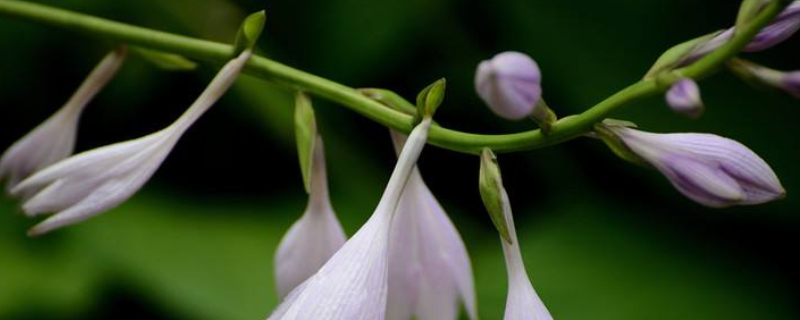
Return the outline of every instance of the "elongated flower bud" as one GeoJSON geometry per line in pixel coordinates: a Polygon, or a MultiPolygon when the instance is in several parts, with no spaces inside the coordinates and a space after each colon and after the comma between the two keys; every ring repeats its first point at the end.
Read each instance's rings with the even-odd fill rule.
{"type": "Polygon", "coordinates": [[[481,62],[478,67],[475,78],[475,86],[478,94],[496,115],[511,120],[519,120],[531,115],[539,103],[542,91],[541,86],[541,74],[537,63],[527,55],[517,52],[503,52],[486,61],[481,62]]]}
{"type": "MultiPolygon", "coordinates": [[[[11,190],[21,181],[37,171],[66,158],[73,153],[80,115],[85,107],[113,77],[121,65],[126,54],[126,48],[121,48],[107,54],[103,60],[99,63],[65,105],[48,119],[14,144],[5,152],[0,160],[0,180],[8,176],[7,190],[11,190]]],[[[21,193],[20,197],[27,198],[30,194],[21,193]]]]}
{"type": "Polygon", "coordinates": [[[704,106],[700,96],[700,91],[698,86],[694,80],[688,78],[684,78],[673,84],[666,94],[666,100],[671,109],[676,112],[687,116],[694,119],[698,118],[703,112],[704,106]]]}
{"type": "Polygon", "coordinates": [[[740,59],[733,59],[728,64],[729,68],[738,76],[747,82],[764,85],[780,89],[795,97],[800,99],[800,70],[786,72],[772,69],[747,61],[740,59]]]}
{"type": "Polygon", "coordinates": [[[251,54],[249,50],[225,65],[208,87],[184,114],[170,126],[160,131],[144,137],[99,148],[81,153],[56,163],[40,171],[21,182],[12,190],[12,194],[18,195],[26,193],[37,192],[34,196],[23,205],[23,210],[30,216],[52,212],[56,213],[30,230],[30,235],[37,235],[90,218],[115,207],[129,198],[142,187],[160,165],[184,132],[211,106],[225,93],[235,80],[251,54]]]}
{"type": "Polygon", "coordinates": [[[783,42],[796,33],[800,27],[800,1],[794,1],[769,25],[760,31],[742,51],[749,52],[763,51],[783,42]]]}
{"type": "Polygon", "coordinates": [[[389,246],[389,239],[393,219],[407,181],[426,142],[431,119],[427,116],[411,133],[377,207],[367,222],[311,277],[291,292],[281,304],[267,319],[274,320],[297,320],[314,319],[337,320],[365,320],[384,319],[387,305],[389,246]]]}
{"type": "Polygon", "coordinates": [[[303,216],[292,225],[279,244],[275,258],[275,270],[279,296],[284,298],[296,287],[319,270],[324,264],[346,241],[346,236],[334,212],[329,199],[323,145],[321,139],[318,135],[314,147],[309,201],[303,216]]]}
{"type": "MultiPolygon", "coordinates": [[[[516,232],[509,198],[503,185],[498,164],[492,152],[487,149],[482,152],[482,171],[489,171],[497,173],[489,175],[493,181],[491,201],[483,200],[487,210],[491,212],[501,211],[504,217],[492,220],[503,220],[507,234],[500,234],[500,240],[504,254],[508,279],[508,291],[504,319],[509,320],[553,320],[551,315],[535,291],[527,274],[522,257],[516,232]]],[[[483,195],[489,191],[485,181],[481,181],[481,191],[483,195]]],[[[481,180],[485,180],[485,173],[481,173],[481,180]]]]}
{"type": "MultiPolygon", "coordinates": [[[[458,232],[442,207],[431,192],[421,177],[419,170],[415,167],[410,176],[399,202],[390,234],[389,245],[389,260],[387,320],[454,320],[458,318],[459,301],[463,302],[470,319],[477,319],[475,296],[471,265],[466,248],[458,232]]],[[[405,136],[392,130],[392,136],[396,149],[399,153],[405,142],[405,136]]]]}
{"type": "Polygon", "coordinates": [[[605,126],[614,135],[634,154],[640,157],[642,161],[654,167],[667,177],[676,189],[694,201],[710,207],[723,207],[735,205],[760,204],[782,198],[786,194],[778,178],[766,162],[745,146],[735,141],[711,134],[689,133],[655,134],[618,126],[605,126]]]}

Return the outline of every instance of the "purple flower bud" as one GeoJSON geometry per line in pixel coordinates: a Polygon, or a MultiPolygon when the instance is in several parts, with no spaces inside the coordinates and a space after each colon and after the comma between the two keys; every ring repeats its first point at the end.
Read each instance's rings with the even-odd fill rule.
{"type": "Polygon", "coordinates": [[[676,112],[683,114],[691,118],[696,119],[702,114],[704,107],[700,95],[699,87],[694,80],[688,78],[684,78],[673,84],[666,94],[666,100],[671,109],[676,112]]]}
{"type": "Polygon", "coordinates": [[[791,72],[785,73],[782,83],[782,89],[800,100],[800,71],[793,71],[791,72]]]}
{"type": "Polygon", "coordinates": [[[800,99],[800,70],[787,72],[772,69],[751,63],[742,63],[741,65],[748,74],[752,76],[756,80],[766,84],[780,89],[795,97],[800,99]]]}
{"type": "Polygon", "coordinates": [[[687,197],[701,204],[711,207],[724,207],[734,205],[758,204],[780,199],[785,195],[785,191],[776,175],[765,161],[745,146],[733,140],[710,134],[690,133],[656,134],[618,126],[606,127],[619,137],[622,142],[635,154],[665,175],[676,188],[687,197]]]}
{"type": "Polygon", "coordinates": [[[491,60],[487,60],[480,63],[476,72],[475,85],[477,93],[489,106],[492,111],[499,116],[511,120],[519,120],[532,114],[539,102],[541,95],[541,72],[535,61],[525,54],[517,52],[504,52],[494,56],[491,60]]]}
{"type": "Polygon", "coordinates": [[[766,50],[784,41],[790,37],[800,29],[800,1],[795,1],[790,5],[769,25],[763,29],[751,41],[742,51],[751,52],[766,50]]]}

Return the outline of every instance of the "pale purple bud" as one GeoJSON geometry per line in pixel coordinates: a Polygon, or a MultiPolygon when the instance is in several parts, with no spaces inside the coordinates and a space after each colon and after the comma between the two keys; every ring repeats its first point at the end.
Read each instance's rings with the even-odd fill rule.
{"type": "Polygon", "coordinates": [[[751,63],[744,62],[739,64],[744,70],[756,80],[784,91],[795,97],[800,99],[800,70],[786,72],[772,69],[751,63]]]}
{"type": "Polygon", "coordinates": [[[410,134],[379,203],[369,220],[312,276],[292,291],[267,319],[270,320],[296,320],[315,319],[338,320],[364,320],[385,319],[387,304],[389,258],[389,241],[393,220],[405,186],[426,143],[432,119],[426,117],[410,134]]]}
{"type": "MultiPolygon", "coordinates": [[[[122,48],[107,54],[104,58],[94,69],[64,106],[44,122],[15,143],[5,152],[0,160],[0,180],[8,176],[7,190],[11,190],[21,181],[36,172],[71,155],[74,148],[80,115],[85,107],[113,77],[121,65],[126,54],[126,50],[122,48]]],[[[27,198],[32,194],[21,194],[21,198],[27,198]]]]}
{"type": "MultiPolygon", "coordinates": [[[[463,302],[470,319],[477,319],[474,285],[470,260],[465,246],[457,230],[422,178],[418,169],[415,167],[406,185],[397,208],[389,240],[389,260],[387,320],[454,320],[458,318],[459,302],[463,302]]],[[[405,142],[405,138],[402,134],[392,131],[392,136],[398,153],[405,142]]]]}
{"type": "Polygon", "coordinates": [[[313,162],[311,168],[309,201],[304,213],[300,219],[294,223],[284,236],[279,245],[275,257],[275,265],[276,281],[280,298],[285,298],[292,290],[318,271],[321,266],[346,242],[346,236],[331,205],[328,190],[323,143],[321,137],[317,135],[313,153],[313,162]]]}
{"type": "Polygon", "coordinates": [[[751,41],[742,51],[751,52],[766,50],[788,39],[800,29],[800,1],[794,1],[769,25],[763,29],[751,41]]]}
{"type": "Polygon", "coordinates": [[[36,173],[18,184],[10,193],[16,195],[34,193],[36,194],[23,204],[23,210],[30,216],[53,212],[54,214],[30,230],[29,235],[37,235],[88,219],[113,208],[125,201],[141,188],[158,168],[184,132],[212,105],[216,102],[235,80],[252,52],[246,50],[240,56],[226,64],[204,92],[180,118],[167,128],[144,137],[95,149],[78,154],[58,162],[36,173]]]}
{"type": "Polygon", "coordinates": [[[735,205],[760,204],[784,197],[785,191],[776,175],[766,162],[745,146],[733,140],[710,134],[688,133],[656,134],[618,126],[608,126],[632,152],[664,174],[677,189],[686,196],[699,203],[711,207],[723,207],[735,205]]]}
{"type": "Polygon", "coordinates": [[[475,78],[475,87],[478,94],[496,115],[511,120],[519,120],[532,114],[539,103],[542,91],[541,86],[541,75],[540,70],[536,62],[525,54],[517,52],[503,52],[486,61],[481,62],[478,67],[475,78]]]}
{"type": "Polygon", "coordinates": [[[689,78],[684,78],[674,83],[666,94],[666,100],[671,109],[676,112],[687,116],[694,119],[698,118],[702,114],[704,107],[700,95],[700,91],[698,86],[695,81],[689,78]]]}

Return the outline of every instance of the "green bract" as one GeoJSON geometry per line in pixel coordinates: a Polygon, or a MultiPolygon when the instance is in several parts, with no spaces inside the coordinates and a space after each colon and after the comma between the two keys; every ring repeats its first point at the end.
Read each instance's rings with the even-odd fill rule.
{"type": "Polygon", "coordinates": [[[504,194],[501,173],[495,154],[488,148],[482,150],[481,157],[481,164],[479,176],[479,187],[481,198],[486,208],[495,227],[503,239],[509,243],[513,242],[510,236],[507,221],[505,216],[505,212],[508,200],[502,195],[504,194]]]}
{"type": "Polygon", "coordinates": [[[310,182],[313,163],[313,157],[312,157],[316,142],[317,130],[315,115],[310,98],[302,92],[298,92],[296,98],[296,102],[294,119],[295,123],[295,136],[301,171],[306,192],[310,192],[310,182]]]}
{"type": "Polygon", "coordinates": [[[257,41],[263,29],[266,18],[265,12],[264,10],[251,14],[245,18],[238,31],[234,45],[234,55],[238,55],[245,50],[252,49],[257,41]]]}

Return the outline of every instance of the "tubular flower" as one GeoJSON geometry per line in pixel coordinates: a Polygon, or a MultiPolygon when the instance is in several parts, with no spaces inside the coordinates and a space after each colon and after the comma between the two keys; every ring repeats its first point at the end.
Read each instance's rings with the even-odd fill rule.
{"type": "Polygon", "coordinates": [[[481,62],[478,67],[475,78],[475,87],[479,95],[496,115],[511,120],[519,120],[533,114],[538,105],[542,94],[540,69],[535,61],[525,54],[518,52],[503,52],[486,61],[481,62]]]}
{"type": "Polygon", "coordinates": [[[309,201],[304,213],[300,219],[296,221],[282,239],[277,251],[275,259],[275,270],[279,296],[284,299],[293,289],[315,273],[346,241],[346,236],[333,210],[329,198],[325,165],[324,150],[321,138],[317,135],[313,156],[309,201]]]}
{"type": "Polygon", "coordinates": [[[129,198],[142,187],[160,165],[184,132],[214,103],[219,99],[235,80],[251,53],[249,49],[227,64],[212,81],[208,87],[184,114],[170,126],[157,132],[144,137],[99,148],[81,153],[53,164],[19,183],[11,192],[16,195],[35,193],[23,206],[23,210],[30,216],[53,212],[54,214],[30,230],[29,235],[37,235],[87,219],[117,206],[129,198]]]}
{"type": "MultiPolygon", "coordinates": [[[[386,320],[407,320],[412,318],[422,320],[438,320],[457,319],[459,308],[459,300],[463,302],[470,318],[477,319],[471,264],[467,251],[457,230],[422,179],[419,170],[415,166],[409,178],[400,200],[390,234],[389,247],[389,257],[388,300],[386,320]]],[[[405,142],[405,136],[392,130],[392,137],[399,152],[405,142]]]]}
{"type": "Polygon", "coordinates": [[[389,247],[389,240],[392,221],[406,183],[426,142],[431,119],[427,116],[412,132],[400,156],[388,184],[376,209],[367,222],[311,277],[292,291],[276,310],[267,318],[273,320],[306,319],[337,320],[365,320],[384,319],[387,304],[389,247]]]}
{"type": "Polygon", "coordinates": [[[551,320],[553,319],[546,307],[535,291],[527,274],[522,257],[515,229],[512,212],[507,194],[504,188],[501,188],[500,193],[502,200],[503,211],[508,227],[508,231],[511,241],[507,241],[501,237],[502,244],[508,276],[508,291],[504,319],[507,320],[551,320]]]}
{"type": "Polygon", "coordinates": [[[688,133],[656,134],[620,126],[607,126],[631,152],[666,176],[677,189],[686,196],[699,203],[711,207],[724,207],[734,205],[758,204],[781,198],[786,194],[778,178],[766,162],[745,146],[733,140],[710,134],[688,133]]]}
{"type": "MultiPolygon", "coordinates": [[[[113,77],[121,65],[126,55],[126,50],[124,47],[107,54],[89,75],[65,105],[49,118],[11,146],[0,158],[0,180],[8,176],[7,191],[11,190],[21,181],[40,170],[71,155],[73,151],[77,134],[77,129],[80,116],[84,108],[113,77]]],[[[30,194],[23,194],[19,195],[26,199],[30,194]]]]}
{"type": "Polygon", "coordinates": [[[666,94],[666,100],[671,109],[676,112],[683,114],[691,118],[696,119],[702,114],[704,107],[702,100],[701,100],[699,87],[695,81],[689,78],[684,78],[673,84],[666,94]]]}

